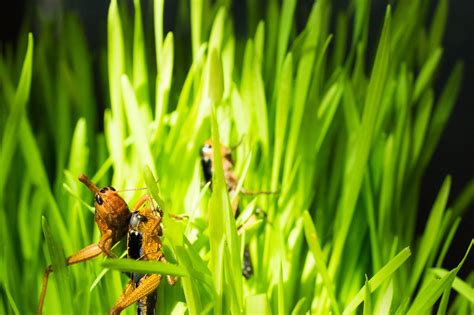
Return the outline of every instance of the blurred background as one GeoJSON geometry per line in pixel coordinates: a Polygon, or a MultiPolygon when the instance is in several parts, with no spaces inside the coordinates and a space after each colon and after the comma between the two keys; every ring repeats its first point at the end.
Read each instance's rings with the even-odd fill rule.
{"type": "MultiPolygon", "coordinates": [[[[437,82],[440,87],[444,85],[450,71],[457,60],[463,60],[465,68],[461,92],[438,146],[424,175],[421,191],[420,212],[417,225],[421,231],[444,178],[449,173],[452,177],[450,201],[454,200],[468,183],[474,179],[474,34],[474,0],[458,0],[449,2],[448,19],[444,39],[442,63],[437,82]]],[[[54,25],[57,20],[62,18],[60,12],[67,11],[77,15],[84,28],[92,59],[92,70],[95,79],[93,94],[97,100],[98,108],[101,112],[108,102],[107,92],[99,81],[103,71],[100,52],[106,48],[106,23],[109,1],[81,0],[15,0],[17,1],[3,3],[0,13],[0,48],[3,54],[8,47],[15,47],[22,28],[27,27],[35,36],[38,31],[38,21],[47,21],[54,25]],[[8,4],[13,7],[5,9],[8,4]],[[28,27],[25,21],[30,21],[28,27]]],[[[474,210],[472,202],[464,217],[446,258],[446,267],[452,268],[460,261],[470,240],[473,236],[474,210]]],[[[246,19],[253,18],[244,5],[248,2],[235,0],[233,6],[236,35],[244,35],[254,31],[245,29],[246,19]]],[[[369,30],[379,30],[385,10],[386,4],[393,1],[372,1],[371,24],[377,25],[369,30]]],[[[165,4],[165,12],[164,31],[175,30],[175,20],[177,14],[165,14],[179,11],[175,1],[167,0],[165,4]]],[[[304,26],[313,1],[307,0],[299,0],[297,6],[296,12],[298,24],[304,26]]],[[[461,269],[461,277],[474,267],[473,254],[469,256],[465,268],[461,269]]],[[[345,7],[347,1],[339,0],[334,2],[334,7],[345,7]]],[[[143,1],[143,10],[151,9],[151,1],[143,1]]],[[[375,40],[379,34],[369,34],[369,43],[371,38],[375,40]]],[[[101,129],[102,119],[98,119],[96,128],[101,129]]],[[[144,15],[145,21],[151,22],[150,16],[144,15]]],[[[191,36],[181,31],[178,36],[191,36]]],[[[127,0],[130,6],[133,7],[133,1],[127,0]]],[[[263,0],[261,5],[266,5],[263,0]]]]}

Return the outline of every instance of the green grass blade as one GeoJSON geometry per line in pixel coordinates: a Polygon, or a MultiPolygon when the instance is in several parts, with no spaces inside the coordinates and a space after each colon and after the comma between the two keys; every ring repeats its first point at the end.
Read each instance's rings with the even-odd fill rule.
{"type": "MultiPolygon", "coordinates": [[[[467,299],[470,303],[474,303],[474,288],[464,281],[458,277],[455,277],[452,286],[458,293],[467,299]]],[[[446,270],[441,268],[435,268],[431,270],[436,274],[434,275],[436,275],[441,278],[446,276],[446,275],[450,272],[446,270]]]]}
{"type": "Polygon", "coordinates": [[[286,56],[278,83],[275,122],[274,151],[273,155],[272,172],[271,189],[275,191],[278,189],[279,177],[282,160],[284,154],[287,125],[288,121],[287,117],[290,109],[293,87],[293,61],[292,54],[290,53],[286,56]]]}
{"type": "Polygon", "coordinates": [[[446,274],[440,279],[434,279],[429,282],[419,293],[416,297],[407,313],[408,315],[417,314],[427,311],[436,301],[439,297],[445,290],[451,286],[458,272],[464,263],[467,257],[474,242],[471,240],[470,244],[463,258],[456,268],[450,271],[446,274]]]}
{"type": "MultiPolygon", "coordinates": [[[[293,21],[296,4],[296,0],[285,0],[282,5],[278,31],[278,37],[276,54],[276,65],[277,69],[279,69],[287,52],[289,38],[290,36],[291,26],[293,21]]],[[[278,74],[278,70],[275,72],[278,74]]]]}
{"type": "Polygon", "coordinates": [[[125,272],[155,273],[160,274],[164,274],[185,277],[189,276],[186,270],[182,266],[173,264],[165,263],[157,261],[138,261],[130,259],[108,259],[101,264],[105,268],[119,270],[125,272]]]}
{"type": "Polygon", "coordinates": [[[160,191],[158,183],[149,167],[144,167],[144,172],[145,182],[150,193],[153,198],[158,204],[158,205],[162,210],[166,210],[165,202],[164,201],[160,195],[160,191]]]}
{"type": "Polygon", "coordinates": [[[173,33],[170,32],[166,37],[163,46],[162,58],[162,62],[161,67],[156,79],[156,97],[155,120],[158,125],[157,138],[162,134],[161,130],[164,116],[167,114],[168,110],[169,94],[171,87],[173,77],[174,55],[174,38],[173,33]]]}
{"type": "Polygon", "coordinates": [[[441,135],[441,133],[449,117],[458,96],[460,89],[463,70],[463,66],[462,63],[457,63],[450,75],[441,95],[435,107],[426,138],[427,142],[422,150],[423,154],[420,158],[422,167],[424,167],[428,162],[433,153],[441,135]]]}
{"type": "Polygon", "coordinates": [[[435,71],[436,71],[442,56],[442,49],[438,48],[431,55],[424,65],[415,83],[415,87],[413,97],[413,102],[416,103],[428,85],[432,81],[435,71]]]}
{"type": "MultiPolygon", "coordinates": [[[[371,292],[373,292],[385,281],[391,278],[393,274],[401,265],[405,263],[408,258],[410,257],[411,253],[408,247],[401,251],[393,258],[386,264],[370,279],[368,283],[370,287],[371,292]]],[[[346,314],[353,312],[362,301],[363,301],[365,293],[365,285],[359,291],[351,300],[345,308],[343,313],[346,314]]]]}
{"type": "Polygon", "coordinates": [[[438,196],[434,204],[429,217],[419,246],[417,250],[412,272],[410,278],[410,283],[408,289],[409,293],[413,292],[425,267],[425,265],[431,252],[437,249],[432,247],[438,235],[442,218],[447,202],[451,184],[451,180],[449,175],[445,180],[438,194],[438,196]]]}
{"type": "Polygon", "coordinates": [[[326,259],[321,248],[319,244],[317,233],[313,223],[309,214],[306,210],[303,214],[303,220],[305,236],[316,263],[316,269],[320,272],[325,286],[331,298],[330,302],[332,307],[336,314],[339,314],[340,312],[335,294],[333,283],[330,277],[329,272],[325,264],[326,259]]]}
{"type": "Polygon", "coordinates": [[[390,37],[391,9],[388,5],[383,28],[375,59],[370,81],[366,95],[364,111],[361,124],[357,132],[357,138],[355,147],[353,152],[354,156],[346,166],[345,175],[347,180],[339,206],[340,210],[336,219],[337,231],[334,246],[329,265],[329,271],[331,275],[335,275],[338,264],[339,265],[356,204],[361,186],[369,154],[373,136],[375,123],[384,92],[389,70],[390,50],[390,37]]]}
{"type": "Polygon", "coordinates": [[[49,226],[45,217],[42,218],[43,231],[45,238],[46,243],[48,247],[54,272],[54,277],[56,277],[56,282],[58,286],[58,289],[64,302],[61,307],[64,307],[64,312],[68,313],[72,312],[71,306],[72,304],[70,284],[69,284],[66,267],[66,259],[64,253],[62,249],[50,230],[49,226]]]}
{"type": "Polygon", "coordinates": [[[28,46],[24,60],[20,78],[13,102],[10,107],[11,111],[3,129],[2,140],[2,145],[0,149],[0,165],[3,165],[0,169],[0,203],[4,199],[2,198],[6,181],[8,177],[8,174],[16,146],[18,142],[15,136],[18,133],[30,92],[32,69],[33,51],[34,47],[33,36],[30,32],[28,38],[28,46]]]}
{"type": "Polygon", "coordinates": [[[161,69],[162,48],[163,42],[163,18],[164,4],[164,0],[154,0],[154,28],[155,42],[156,64],[160,72],[161,69]]]}
{"type": "Polygon", "coordinates": [[[134,0],[134,12],[135,10],[134,23],[133,48],[133,61],[132,65],[133,73],[132,80],[138,103],[141,106],[148,106],[145,108],[149,109],[149,97],[148,76],[146,52],[145,42],[143,30],[143,25],[141,11],[141,0],[134,0]]]}
{"type": "Polygon", "coordinates": [[[372,314],[372,304],[371,293],[370,284],[369,284],[367,275],[365,275],[366,280],[365,281],[365,293],[364,302],[363,313],[364,315],[368,315],[372,314]]]}
{"type": "Polygon", "coordinates": [[[141,162],[142,167],[149,167],[153,174],[157,174],[149,143],[147,131],[143,122],[142,112],[140,112],[135,94],[132,86],[127,76],[123,75],[121,80],[122,84],[122,93],[126,111],[126,116],[133,138],[134,147],[136,152],[140,152],[141,162]]]}
{"type": "Polygon", "coordinates": [[[197,59],[199,47],[201,47],[202,41],[202,26],[203,4],[203,0],[193,0],[195,1],[190,1],[191,23],[192,46],[193,58],[195,60],[197,59]]]}

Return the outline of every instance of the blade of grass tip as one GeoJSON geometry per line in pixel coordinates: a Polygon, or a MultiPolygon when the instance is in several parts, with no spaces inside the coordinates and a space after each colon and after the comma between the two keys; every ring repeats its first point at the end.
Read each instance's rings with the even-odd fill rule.
{"type": "MultiPolygon", "coordinates": [[[[411,253],[408,246],[401,251],[393,258],[378,271],[368,282],[371,292],[373,292],[385,281],[391,278],[393,274],[409,257],[411,253]]],[[[365,293],[365,284],[354,297],[353,297],[344,310],[343,314],[347,314],[352,313],[363,300],[365,293]]]]}
{"type": "Polygon", "coordinates": [[[305,210],[303,213],[303,219],[305,236],[309,246],[310,250],[314,256],[315,263],[317,269],[321,275],[325,287],[329,294],[331,306],[336,314],[340,314],[339,308],[335,294],[335,290],[327,268],[325,264],[326,259],[321,248],[319,244],[317,233],[309,213],[305,210]]]}
{"type": "Polygon", "coordinates": [[[110,117],[110,121],[114,121],[114,133],[111,134],[108,140],[118,144],[114,146],[113,152],[115,155],[116,166],[115,175],[121,183],[123,179],[122,170],[124,163],[124,152],[122,144],[126,136],[125,132],[126,128],[122,99],[122,91],[121,77],[125,72],[125,56],[123,35],[122,30],[122,26],[117,0],[111,0],[109,7],[107,21],[107,57],[109,89],[110,100],[112,109],[110,117]]]}
{"type": "Polygon", "coordinates": [[[372,307],[371,294],[370,283],[369,285],[367,274],[365,276],[365,294],[363,310],[363,314],[366,315],[371,315],[372,313],[372,307]]]}
{"type": "Polygon", "coordinates": [[[211,51],[215,49],[218,51],[221,51],[222,46],[224,39],[224,34],[226,19],[226,15],[227,15],[225,7],[221,7],[218,11],[214,19],[211,31],[209,38],[209,50],[211,51]]]}
{"type": "Polygon", "coordinates": [[[18,143],[16,135],[18,133],[30,92],[32,69],[34,43],[33,40],[33,36],[30,32],[28,35],[28,44],[23,64],[19,82],[14,98],[13,102],[10,107],[11,111],[7,119],[3,128],[2,145],[0,149],[0,165],[3,165],[0,169],[0,203],[3,198],[3,194],[5,183],[8,178],[8,174],[17,143],[18,143]]]}
{"type": "Polygon", "coordinates": [[[72,307],[71,291],[67,275],[66,264],[66,259],[63,251],[61,247],[59,246],[50,230],[49,226],[45,217],[43,217],[42,220],[43,231],[50,256],[58,289],[61,295],[61,299],[62,301],[61,306],[65,313],[71,313],[72,311],[71,305],[72,307]]]}
{"type": "Polygon", "coordinates": [[[282,5],[279,26],[278,31],[278,35],[276,57],[276,70],[275,74],[278,76],[285,54],[286,56],[290,34],[293,25],[294,15],[296,4],[296,0],[284,0],[282,5]]]}
{"type": "Polygon", "coordinates": [[[422,68],[416,80],[412,99],[413,103],[417,102],[419,98],[428,86],[432,80],[439,64],[442,54],[442,48],[437,48],[431,55],[425,63],[422,68]]]}
{"type": "Polygon", "coordinates": [[[407,296],[409,296],[415,289],[421,276],[431,252],[437,250],[436,248],[432,248],[437,237],[448,198],[451,184],[451,179],[448,175],[444,181],[442,186],[439,192],[428,219],[425,230],[421,239],[416,255],[412,271],[410,278],[410,282],[408,287],[407,296]]]}
{"type": "Polygon", "coordinates": [[[155,116],[155,120],[158,125],[157,137],[161,136],[161,131],[164,117],[168,111],[169,93],[171,86],[173,77],[174,57],[174,37],[172,32],[169,32],[166,37],[163,46],[162,58],[161,63],[161,67],[157,75],[156,82],[156,93],[155,116]]]}
{"type": "Polygon", "coordinates": [[[451,286],[458,272],[464,263],[474,243],[474,240],[471,240],[470,244],[464,256],[459,265],[450,271],[440,279],[434,279],[429,282],[419,293],[416,297],[406,315],[410,315],[419,314],[425,312],[432,307],[439,297],[447,288],[451,286]]]}
{"type": "Polygon", "coordinates": [[[127,76],[123,74],[122,79],[122,93],[126,111],[128,123],[134,140],[134,144],[136,152],[140,152],[140,158],[142,166],[149,166],[153,174],[157,174],[154,161],[149,144],[146,127],[143,123],[142,115],[138,107],[137,100],[133,89],[127,76]]]}
{"type": "Polygon", "coordinates": [[[329,271],[331,275],[334,275],[340,262],[346,240],[360,190],[365,172],[375,127],[380,105],[384,95],[385,85],[388,75],[390,60],[390,35],[391,13],[391,5],[387,6],[384,24],[367,92],[364,111],[361,124],[357,132],[356,141],[356,146],[354,149],[354,156],[346,166],[345,176],[346,180],[343,190],[338,212],[336,218],[336,222],[341,222],[339,227],[337,227],[338,232],[335,236],[334,246],[329,265],[329,271]]]}
{"type": "Polygon", "coordinates": [[[306,299],[305,297],[301,297],[303,298],[299,299],[292,311],[291,314],[292,315],[300,315],[307,314],[307,311],[309,311],[305,309],[306,303],[306,299]]]}
{"type": "MultiPolygon", "coordinates": [[[[208,75],[205,89],[206,95],[210,99],[212,103],[217,105],[221,100],[223,95],[224,89],[224,84],[222,64],[219,53],[216,49],[213,49],[208,59],[207,71],[207,75],[208,75]]],[[[214,147],[217,143],[213,143],[214,147]]],[[[216,148],[216,152],[219,152],[216,148]]]]}
{"type": "Polygon", "coordinates": [[[433,92],[428,90],[421,99],[418,107],[414,124],[413,135],[413,146],[412,161],[416,162],[418,159],[424,141],[426,141],[426,131],[428,127],[430,115],[431,115],[434,98],[433,92]]]}
{"type": "MultiPolygon", "coordinates": [[[[158,71],[162,70],[161,69],[161,58],[162,54],[163,36],[163,20],[164,4],[164,0],[154,0],[154,27],[155,43],[156,63],[158,71]]],[[[191,5],[197,1],[192,1],[191,5]]]]}
{"type": "Polygon", "coordinates": [[[366,41],[364,38],[367,34],[368,30],[370,14],[370,5],[371,1],[359,0],[355,0],[355,13],[354,22],[355,26],[353,30],[353,35],[352,40],[353,48],[357,43],[362,42],[366,45],[366,41]]]}
{"type": "MultiPolygon", "coordinates": [[[[70,156],[68,166],[68,171],[72,174],[81,174],[87,167],[87,162],[89,159],[89,149],[87,145],[87,124],[85,118],[80,118],[77,122],[73,135],[70,152],[70,156]]],[[[74,180],[69,182],[69,183],[73,185],[78,186],[79,183],[75,177],[74,180]]]]}
{"type": "Polygon", "coordinates": [[[145,42],[144,38],[142,17],[141,10],[141,4],[140,0],[134,0],[134,12],[135,10],[134,23],[133,48],[133,63],[132,67],[133,71],[133,86],[137,96],[138,104],[141,106],[148,106],[149,101],[147,63],[145,42]]]}
{"type": "MultiPolygon", "coordinates": [[[[470,303],[474,303],[474,288],[472,287],[467,283],[458,277],[455,277],[452,286],[458,293],[467,299],[470,303]]],[[[431,270],[435,273],[434,274],[441,278],[445,276],[450,272],[446,270],[441,268],[434,268],[431,270]]]]}
{"type": "Polygon", "coordinates": [[[434,110],[426,138],[426,143],[422,151],[422,156],[420,157],[421,163],[421,168],[424,168],[429,161],[440,138],[443,129],[449,117],[453,107],[459,94],[463,72],[463,64],[459,61],[452,71],[434,110]]]}
{"type": "Polygon", "coordinates": [[[433,17],[429,32],[429,50],[432,51],[438,47],[442,46],[442,41],[445,29],[446,22],[448,14],[448,0],[440,0],[437,5],[436,10],[433,17]]]}
{"type": "Polygon", "coordinates": [[[203,0],[192,0],[190,7],[191,28],[192,44],[193,60],[197,60],[196,59],[198,55],[198,51],[202,41],[202,24],[203,4],[203,0]]]}

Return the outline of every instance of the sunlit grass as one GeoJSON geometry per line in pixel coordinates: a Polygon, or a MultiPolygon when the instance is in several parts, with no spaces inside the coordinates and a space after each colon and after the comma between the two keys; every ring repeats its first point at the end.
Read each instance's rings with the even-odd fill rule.
{"type": "MultiPolygon", "coordinates": [[[[253,12],[261,21],[249,19],[246,37],[235,36],[230,2],[179,1],[188,20],[177,22],[189,28],[187,37],[163,33],[164,1],[153,1],[154,34],[144,27],[139,0],[135,0],[133,17],[127,15],[116,0],[111,0],[107,23],[107,83],[110,103],[104,113],[103,130],[97,128],[99,101],[93,97],[91,58],[78,21],[66,14],[62,31],[54,38],[48,26],[39,38],[24,35],[15,56],[6,54],[0,58],[1,101],[0,208],[2,251],[0,258],[0,310],[6,313],[30,313],[36,310],[44,268],[51,263],[55,266],[46,297],[44,313],[65,313],[80,309],[82,313],[106,313],[115,302],[128,279],[119,270],[167,273],[181,276],[174,288],[163,282],[159,289],[157,310],[161,313],[312,313],[447,313],[469,313],[474,302],[472,272],[465,280],[457,277],[465,258],[451,271],[442,265],[464,211],[472,200],[474,184],[470,184],[452,205],[447,203],[452,179],[446,176],[421,235],[415,234],[421,180],[459,93],[463,65],[455,64],[448,79],[435,77],[442,61],[442,40],[447,14],[447,0],[438,1],[433,17],[422,14],[430,5],[425,2],[401,0],[388,7],[375,44],[368,45],[370,2],[354,0],[347,12],[332,12],[330,1],[322,0],[313,5],[302,32],[295,31],[295,0],[271,1],[253,12]],[[92,197],[76,178],[84,172],[100,185],[112,185],[118,189],[145,187],[164,210],[164,250],[169,264],[97,258],[86,263],[64,268],[64,257],[99,239],[93,216],[92,197]],[[203,182],[198,150],[210,137],[217,152],[221,143],[234,148],[233,157],[244,188],[250,191],[273,191],[278,193],[239,197],[242,216],[258,208],[266,213],[265,220],[239,236],[219,159],[215,161],[212,191],[203,182]],[[249,245],[255,273],[248,281],[241,274],[243,242],[249,245]],[[187,220],[175,221],[168,214],[185,214],[187,220]],[[444,86],[441,91],[433,88],[438,79],[444,86]]],[[[121,193],[131,206],[143,191],[121,193]]],[[[123,244],[113,250],[121,256],[123,244]]],[[[472,243],[462,245],[469,252],[472,243]]]]}

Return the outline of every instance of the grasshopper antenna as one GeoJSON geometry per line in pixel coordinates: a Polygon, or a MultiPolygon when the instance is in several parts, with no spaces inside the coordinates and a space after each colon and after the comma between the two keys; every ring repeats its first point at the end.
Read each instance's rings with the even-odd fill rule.
{"type": "Polygon", "coordinates": [[[99,192],[99,188],[91,181],[90,180],[86,175],[82,174],[79,177],[79,181],[80,181],[87,186],[90,191],[95,194],[99,192]]]}

